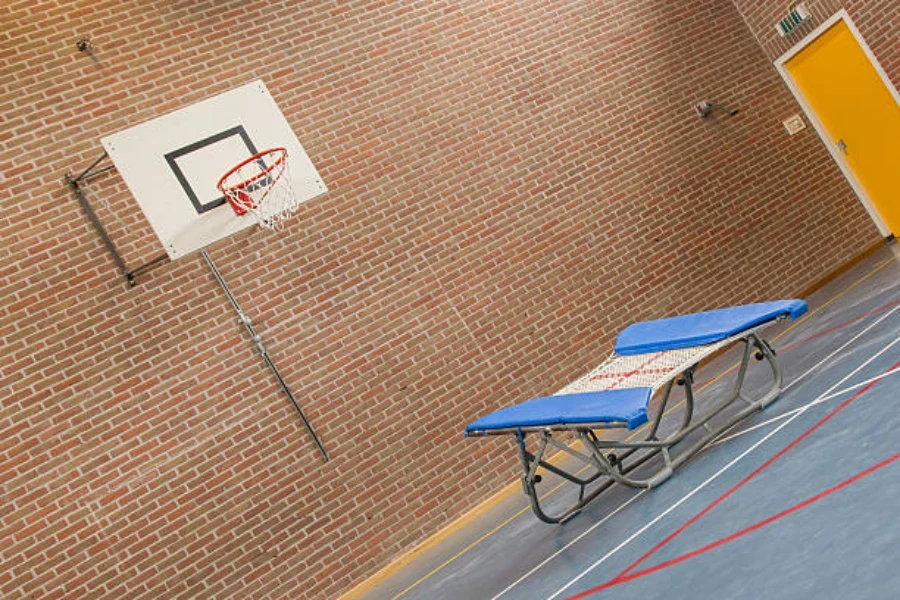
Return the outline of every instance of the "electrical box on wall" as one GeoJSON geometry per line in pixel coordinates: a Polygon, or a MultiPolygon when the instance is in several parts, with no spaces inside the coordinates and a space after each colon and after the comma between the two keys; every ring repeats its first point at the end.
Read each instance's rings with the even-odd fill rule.
{"type": "Polygon", "coordinates": [[[799,114],[796,114],[783,121],[783,124],[790,135],[793,135],[805,129],[806,125],[803,119],[799,114]]]}

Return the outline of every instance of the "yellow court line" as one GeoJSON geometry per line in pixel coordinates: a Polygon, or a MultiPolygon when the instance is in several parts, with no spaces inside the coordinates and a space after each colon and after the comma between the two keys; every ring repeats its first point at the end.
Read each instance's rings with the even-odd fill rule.
{"type": "MultiPolygon", "coordinates": [[[[339,598],[339,600],[354,600],[401,569],[451,535],[463,528],[485,511],[509,497],[520,482],[511,482],[502,489],[442,529],[420,545],[384,568],[339,598]]],[[[525,506],[462,549],[390,599],[397,600],[424,582],[451,563],[468,552],[520,516],[528,511],[530,507],[525,506]]],[[[776,341],[801,324],[846,294],[896,259],[891,257],[874,266],[870,272],[854,282],[822,305],[809,312],[772,339],[776,341]]],[[[737,362],[714,378],[699,387],[694,393],[698,394],[733,371],[741,363],[737,362]]],[[[561,482],[538,498],[543,500],[563,487],[566,482],[561,482]]],[[[648,427],[649,423],[643,425],[628,436],[624,441],[630,441],[648,427]]],[[[664,412],[663,418],[684,405],[684,398],[664,412]]],[[[563,452],[554,457],[553,462],[557,462],[566,456],[563,452]]],[[[587,465],[576,471],[576,475],[587,469],[587,465]]]]}
{"type": "MultiPolygon", "coordinates": [[[[455,560],[465,554],[486,539],[529,510],[528,506],[521,509],[467,546],[428,573],[393,597],[392,600],[396,600],[404,595],[425,581],[455,560]]],[[[555,489],[550,491],[551,494],[555,489]]]]}
{"type": "MultiPolygon", "coordinates": [[[[514,480],[500,490],[431,536],[418,546],[392,562],[347,592],[340,596],[338,600],[355,600],[432,548],[472,522],[484,512],[503,501],[513,494],[521,483],[514,480]]],[[[451,562],[465,553],[516,518],[529,510],[530,506],[525,506],[488,532],[445,561],[392,598],[396,600],[429,578],[451,562]]],[[[561,462],[566,457],[561,452],[548,460],[554,464],[561,462]]],[[[540,496],[542,500],[560,488],[562,483],[540,496]]],[[[580,445],[580,440],[575,440],[575,445],[580,445]]]]}
{"type": "MultiPolygon", "coordinates": [[[[497,492],[438,531],[416,547],[405,553],[353,588],[340,596],[337,600],[355,600],[367,593],[373,588],[399,571],[453,534],[466,527],[484,512],[513,494],[517,482],[510,482],[497,492]]],[[[460,556],[526,510],[527,507],[464,549],[406,589],[393,598],[398,598],[460,556]]]]}
{"type": "MultiPolygon", "coordinates": [[[[521,515],[529,511],[530,506],[525,506],[489,531],[449,558],[393,597],[391,600],[396,600],[410,591],[455,560],[495,533],[521,515]]],[[[501,500],[498,496],[506,496],[511,489],[518,486],[520,482],[511,482],[502,490],[474,509],[476,511],[484,510],[501,500]]],[[[563,487],[565,482],[561,482],[539,497],[539,501],[545,499],[563,487]]],[[[552,464],[558,464],[566,457],[565,453],[559,453],[547,460],[552,464]]],[[[580,440],[574,440],[570,446],[574,451],[583,445],[580,440]]],[[[588,467],[586,466],[576,472],[576,476],[588,467]]],[[[638,430],[627,439],[637,434],[638,430]]]]}

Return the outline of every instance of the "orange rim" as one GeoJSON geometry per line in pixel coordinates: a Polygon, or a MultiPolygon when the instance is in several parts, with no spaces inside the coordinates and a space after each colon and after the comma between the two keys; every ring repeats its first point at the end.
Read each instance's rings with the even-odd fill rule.
{"type": "Polygon", "coordinates": [[[235,166],[222,176],[217,184],[218,189],[227,196],[229,192],[239,190],[260,179],[270,174],[274,168],[282,164],[285,160],[287,153],[286,149],[278,147],[261,151],[249,157],[235,166]],[[278,158],[269,166],[266,169],[242,182],[226,187],[224,184],[227,179],[241,168],[252,162],[272,153],[279,154],[278,158]]]}

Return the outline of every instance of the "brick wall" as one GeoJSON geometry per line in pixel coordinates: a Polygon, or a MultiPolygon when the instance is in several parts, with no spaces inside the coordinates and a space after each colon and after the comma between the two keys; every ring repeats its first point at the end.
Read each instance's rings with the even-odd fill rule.
{"type": "MultiPolygon", "coordinates": [[[[796,294],[877,240],[876,230],[812,131],[788,138],[780,121],[798,109],[739,14],[729,3],[444,1],[413,2],[13,1],[4,4],[0,72],[0,202],[0,330],[2,337],[0,432],[0,595],[4,598],[333,598],[511,480],[515,465],[507,444],[461,438],[464,425],[488,410],[561,387],[607,354],[613,334],[631,319],[796,294]],[[264,80],[332,191],[303,207],[282,236],[249,231],[209,248],[333,458],[324,465],[199,256],[159,266],[128,288],[63,180],[100,156],[99,137],[257,78],[264,80]],[[691,106],[704,98],[741,108],[740,116],[699,121],[691,106]],[[74,43],[85,35],[95,44],[93,58],[78,52],[74,43]]],[[[92,178],[86,191],[130,267],[152,259],[161,249],[114,171],[92,178]]],[[[895,28],[871,25],[872,43],[897,73],[895,28]]]]}

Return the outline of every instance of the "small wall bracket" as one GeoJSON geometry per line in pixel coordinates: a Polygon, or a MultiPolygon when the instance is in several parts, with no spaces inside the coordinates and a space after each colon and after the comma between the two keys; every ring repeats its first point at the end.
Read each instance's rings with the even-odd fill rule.
{"type": "Polygon", "coordinates": [[[730,109],[720,104],[705,100],[697,103],[694,107],[695,111],[701,119],[709,118],[716,110],[730,116],[734,116],[739,113],[739,109],[730,109]]]}

